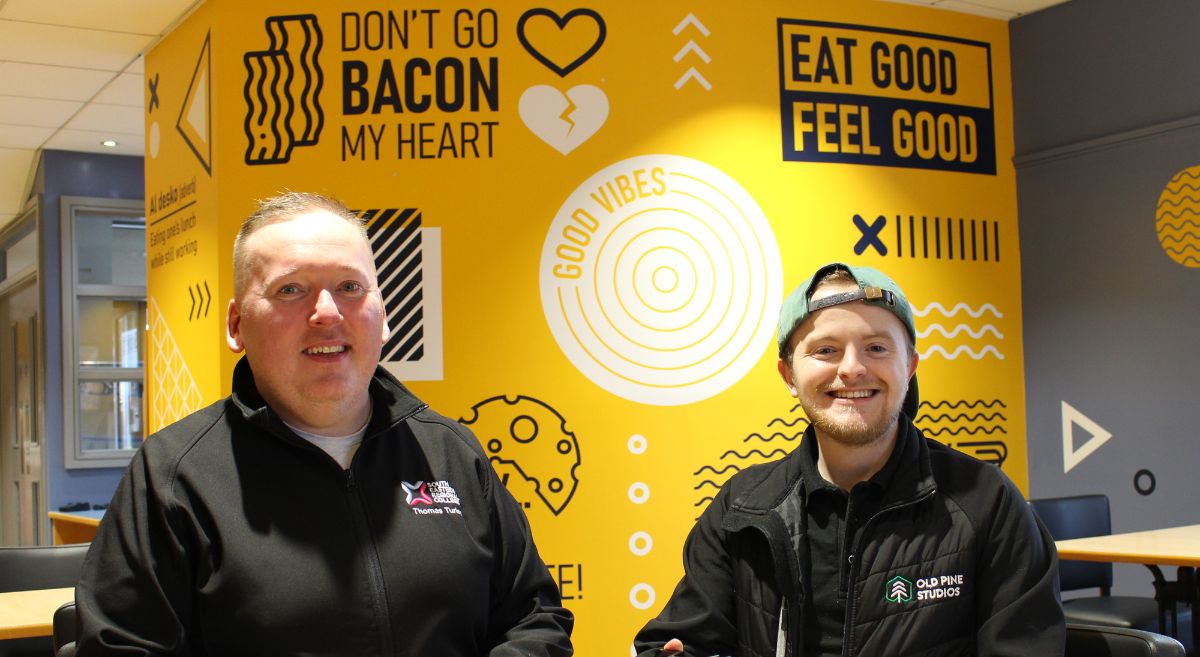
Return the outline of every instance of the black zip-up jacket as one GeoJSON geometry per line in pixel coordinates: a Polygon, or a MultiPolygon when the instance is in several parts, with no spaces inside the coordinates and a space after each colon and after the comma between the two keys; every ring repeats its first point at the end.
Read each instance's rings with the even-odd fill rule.
{"type": "Polygon", "coordinates": [[[497,478],[476,439],[460,425],[432,411],[380,368],[369,386],[374,410],[363,440],[348,471],[319,449],[290,432],[260,398],[245,358],[234,369],[233,395],[185,418],[150,437],[132,460],[93,541],[76,594],[81,627],[76,657],[103,655],[271,655],[495,657],[525,655],[564,657],[572,653],[569,636],[573,620],[537,552],[524,513],[497,478]]]}
{"type": "MultiPolygon", "coordinates": [[[[859,542],[852,546],[842,656],[847,657],[1054,657],[1063,655],[1065,636],[1054,544],[1013,483],[997,468],[927,439],[902,415],[897,449],[905,450],[877,512],[864,523],[859,542]]],[[[688,656],[802,657],[805,602],[814,586],[837,586],[836,582],[808,582],[807,538],[804,532],[804,485],[799,461],[803,445],[786,458],[743,470],[728,481],[699,519],[684,547],[684,576],[663,611],[640,631],[634,645],[642,657],[653,657],[669,638],[682,639],[688,656]]],[[[803,440],[816,440],[811,426],[803,440]]]]}

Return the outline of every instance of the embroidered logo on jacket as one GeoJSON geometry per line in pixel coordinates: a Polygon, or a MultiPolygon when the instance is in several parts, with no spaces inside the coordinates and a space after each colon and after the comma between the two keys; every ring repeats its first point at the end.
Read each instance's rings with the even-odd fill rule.
{"type": "Polygon", "coordinates": [[[461,514],[459,496],[448,481],[416,482],[401,482],[401,483],[406,496],[406,502],[414,514],[423,515],[461,514]]]}
{"type": "Polygon", "coordinates": [[[961,595],[965,580],[962,574],[931,576],[918,578],[914,583],[901,576],[892,577],[885,585],[884,600],[893,603],[907,603],[914,600],[921,601],[936,600],[957,597],[961,595]]]}
{"type": "Polygon", "coordinates": [[[913,586],[910,581],[900,576],[896,576],[889,580],[885,585],[885,590],[884,599],[889,602],[898,603],[905,603],[910,602],[913,598],[913,586]]]}

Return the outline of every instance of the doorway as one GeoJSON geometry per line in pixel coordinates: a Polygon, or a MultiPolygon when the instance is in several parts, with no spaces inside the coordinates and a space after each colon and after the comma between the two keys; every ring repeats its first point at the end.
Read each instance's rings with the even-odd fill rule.
{"type": "Polygon", "coordinates": [[[45,516],[41,433],[38,420],[40,380],[37,362],[39,327],[36,276],[29,276],[10,286],[0,285],[0,545],[36,545],[41,543],[45,516]]]}

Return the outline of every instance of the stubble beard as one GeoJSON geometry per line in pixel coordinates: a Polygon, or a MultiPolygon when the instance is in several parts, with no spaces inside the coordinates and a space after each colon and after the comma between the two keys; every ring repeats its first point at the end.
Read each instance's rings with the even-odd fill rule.
{"type": "Polygon", "coordinates": [[[901,405],[889,410],[878,421],[872,422],[856,414],[840,412],[834,409],[819,407],[815,400],[825,393],[822,391],[815,391],[812,397],[799,399],[803,410],[817,433],[847,447],[864,447],[890,436],[896,429],[901,411],[901,405]]]}

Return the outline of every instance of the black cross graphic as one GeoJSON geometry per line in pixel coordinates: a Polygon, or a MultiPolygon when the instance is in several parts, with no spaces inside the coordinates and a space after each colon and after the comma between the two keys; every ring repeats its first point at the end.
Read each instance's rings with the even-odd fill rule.
{"type": "Polygon", "coordinates": [[[153,112],[154,109],[159,105],[159,101],[157,93],[157,87],[159,83],[159,74],[155,74],[153,78],[149,80],[148,85],[149,86],[150,98],[148,104],[148,114],[153,112]]]}
{"type": "Polygon", "coordinates": [[[861,216],[856,214],[853,218],[853,223],[862,231],[862,236],[855,245],[854,249],[855,255],[861,255],[868,247],[873,246],[880,255],[887,256],[888,250],[886,246],[879,237],[879,234],[886,225],[886,218],[881,215],[869,226],[861,216]]]}

